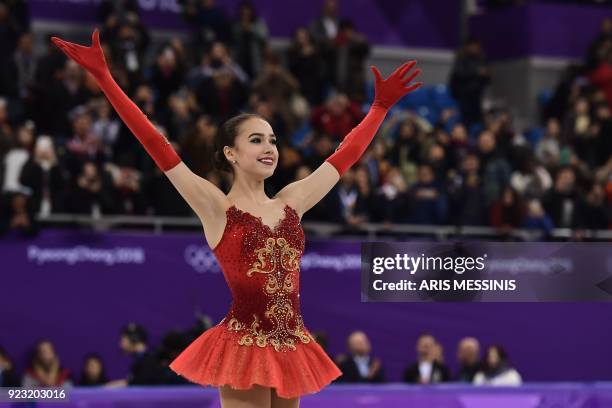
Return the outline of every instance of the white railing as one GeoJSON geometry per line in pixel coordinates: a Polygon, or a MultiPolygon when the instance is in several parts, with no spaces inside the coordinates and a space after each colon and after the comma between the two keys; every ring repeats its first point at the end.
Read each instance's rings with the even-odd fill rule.
{"type": "MultiPolygon", "coordinates": [[[[400,224],[366,223],[355,226],[324,222],[305,221],[301,224],[306,232],[320,237],[342,236],[346,237],[367,235],[368,240],[383,236],[390,236],[407,235],[414,236],[422,235],[439,239],[446,239],[450,237],[481,238],[495,239],[508,236],[519,240],[532,241],[545,238],[544,231],[528,229],[513,229],[506,233],[501,233],[499,229],[487,226],[420,225],[410,224],[400,224]]],[[[37,221],[46,225],[55,225],[68,224],[85,225],[99,231],[130,227],[141,227],[147,229],[151,229],[156,233],[160,234],[165,230],[180,227],[186,227],[201,231],[201,221],[195,217],[140,216],[108,215],[97,217],[87,215],[65,214],[53,214],[45,217],[37,216],[37,221]]],[[[583,230],[582,235],[585,239],[596,240],[612,240],[612,230],[583,230]]],[[[564,228],[553,229],[550,237],[556,239],[571,239],[575,233],[572,229],[564,228]]]]}

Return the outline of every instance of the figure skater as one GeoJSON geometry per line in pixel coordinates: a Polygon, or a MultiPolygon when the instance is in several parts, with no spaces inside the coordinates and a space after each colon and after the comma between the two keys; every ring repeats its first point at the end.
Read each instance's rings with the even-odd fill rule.
{"type": "Polygon", "coordinates": [[[316,342],[304,324],[300,311],[299,284],[300,261],[304,248],[304,232],[300,223],[301,217],[330,191],[344,172],[358,160],[372,140],[390,107],[404,95],[418,88],[422,83],[411,83],[421,70],[415,69],[416,61],[406,62],[384,80],[376,67],[371,67],[375,78],[375,99],[367,115],[343,140],[337,149],[310,176],[288,185],[270,199],[264,191],[264,180],[272,175],[278,163],[277,137],[267,121],[255,114],[241,114],[230,119],[221,126],[216,139],[217,152],[215,158],[218,166],[233,173],[233,183],[227,196],[210,182],[194,174],[181,160],[167,139],[157,131],[140,110],[124,93],[112,78],[100,44],[98,29],[93,32],[91,48],[53,38],[53,42],[67,55],[91,73],[119,115],[202,222],[205,237],[220,265],[232,295],[231,310],[217,325],[204,332],[170,363],[170,368],[192,382],[218,387],[223,408],[266,407],[299,407],[299,396],[317,392],[342,373],[316,342]]]}

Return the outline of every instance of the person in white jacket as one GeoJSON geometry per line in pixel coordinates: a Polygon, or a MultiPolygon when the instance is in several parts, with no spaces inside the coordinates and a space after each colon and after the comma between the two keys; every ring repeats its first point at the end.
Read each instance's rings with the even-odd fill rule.
{"type": "Polygon", "coordinates": [[[507,354],[505,350],[500,345],[492,345],[487,350],[483,367],[475,376],[473,382],[476,385],[510,386],[518,386],[522,384],[522,379],[518,371],[509,365],[507,354]]]}

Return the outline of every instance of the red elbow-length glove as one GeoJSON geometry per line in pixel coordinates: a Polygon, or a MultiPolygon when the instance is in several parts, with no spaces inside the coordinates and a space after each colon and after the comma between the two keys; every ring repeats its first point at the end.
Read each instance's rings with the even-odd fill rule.
{"type": "Polygon", "coordinates": [[[421,82],[410,84],[421,71],[417,68],[408,75],[406,74],[416,65],[417,61],[409,61],[394,71],[387,79],[383,79],[377,68],[372,65],[371,69],[375,77],[375,99],[367,115],[351,132],[347,134],[333,154],[325,160],[333,165],[341,176],[361,157],[372,140],[390,108],[404,95],[415,90],[421,86],[421,82]]]}
{"type": "Polygon", "coordinates": [[[113,79],[107,65],[100,43],[98,28],[92,34],[92,47],[87,47],[68,42],[56,37],[52,37],[52,41],[69,57],[75,61],[93,75],[102,90],[123,121],[138,139],[162,171],[170,170],[182,161],[169,142],[152,124],[136,105],[127,96],[113,79]]]}

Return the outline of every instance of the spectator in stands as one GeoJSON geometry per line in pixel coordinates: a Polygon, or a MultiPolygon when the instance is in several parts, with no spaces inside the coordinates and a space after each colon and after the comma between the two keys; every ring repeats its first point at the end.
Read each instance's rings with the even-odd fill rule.
{"type": "Polygon", "coordinates": [[[345,94],[339,93],[330,96],[324,104],[314,109],[312,116],[312,124],[315,129],[332,137],[337,142],[342,140],[345,135],[349,133],[351,129],[357,125],[364,115],[357,104],[349,100],[345,94]]]}
{"type": "Polygon", "coordinates": [[[283,67],[278,56],[274,54],[269,54],[265,60],[262,72],[255,80],[252,85],[252,89],[259,97],[271,105],[272,110],[279,113],[288,128],[287,131],[290,133],[296,128],[298,119],[293,107],[299,92],[299,83],[288,70],[283,67]]]}
{"type": "Polygon", "coordinates": [[[349,350],[349,355],[342,355],[338,357],[337,362],[342,372],[342,376],[338,378],[337,382],[356,383],[361,383],[365,382],[372,383],[380,383],[384,381],[384,372],[380,359],[371,355],[371,347],[370,342],[366,334],[361,331],[355,331],[349,335],[347,342],[347,346],[349,350]]]}
{"type": "Polygon", "coordinates": [[[360,103],[364,102],[366,98],[365,93],[366,86],[365,69],[365,61],[369,54],[370,50],[370,46],[364,34],[356,32],[353,22],[349,20],[342,20],[339,24],[339,29],[334,42],[336,57],[336,85],[339,90],[347,95],[352,100],[360,103]]]}
{"type": "Polygon", "coordinates": [[[174,48],[169,45],[165,45],[159,52],[152,70],[149,82],[152,84],[156,96],[155,105],[156,113],[161,116],[168,114],[169,107],[168,104],[170,95],[179,90],[184,82],[184,67],[180,66],[180,61],[177,56],[174,48]]]}
{"type": "Polygon", "coordinates": [[[23,388],[44,387],[53,387],[72,386],[71,374],[69,370],[63,366],[52,342],[48,340],[41,340],[36,344],[30,361],[30,365],[26,368],[23,380],[23,388]]]}
{"type": "Polygon", "coordinates": [[[479,160],[477,155],[470,153],[465,156],[462,163],[460,172],[453,172],[449,179],[449,212],[450,222],[455,225],[472,225],[476,226],[489,224],[486,215],[485,197],[481,179],[479,173],[479,160]]]}
{"type": "Polygon", "coordinates": [[[20,183],[30,191],[33,210],[42,216],[46,216],[52,213],[60,213],[64,210],[64,206],[66,183],[66,176],[57,159],[54,145],[52,139],[46,135],[41,135],[36,140],[33,154],[23,167],[20,176],[20,183]]]}
{"type": "Polygon", "coordinates": [[[412,187],[409,195],[412,199],[411,205],[409,222],[416,224],[438,225],[443,224],[447,221],[448,209],[448,204],[446,195],[439,182],[435,180],[435,175],[431,164],[420,164],[418,172],[418,181],[412,187]]]}
{"type": "Polygon", "coordinates": [[[322,7],[322,11],[320,16],[311,22],[309,29],[310,34],[317,48],[321,54],[324,67],[324,77],[329,85],[335,82],[335,49],[334,42],[339,30],[339,21],[337,15],[337,9],[338,7],[337,0],[325,0],[322,7]]]}
{"type": "Polygon", "coordinates": [[[606,16],[601,22],[599,33],[589,46],[587,52],[587,56],[585,65],[587,69],[595,68],[599,63],[607,50],[609,50],[612,43],[612,18],[606,16]]]}
{"type": "Polygon", "coordinates": [[[605,229],[609,228],[611,206],[606,205],[604,191],[602,187],[598,183],[594,183],[586,196],[585,204],[583,210],[583,220],[582,227],[589,229],[605,229]]]}
{"type": "Polygon", "coordinates": [[[90,353],[85,357],[81,372],[81,376],[78,385],[81,386],[98,386],[106,384],[108,381],[105,371],[104,364],[101,356],[96,353],[90,353]]]}
{"type": "Polygon", "coordinates": [[[214,70],[209,78],[202,81],[195,90],[196,96],[202,110],[213,116],[217,122],[223,122],[228,118],[238,113],[247,101],[248,95],[246,85],[235,75],[235,71],[227,67],[223,67],[214,70]]]}
{"type": "Polygon", "coordinates": [[[330,221],[345,224],[351,226],[359,225],[367,220],[367,215],[370,211],[367,198],[362,195],[356,181],[356,169],[348,169],[342,176],[339,183],[336,185],[324,200],[330,215],[330,221]]]}
{"type": "Polygon", "coordinates": [[[461,339],[458,345],[457,352],[457,360],[459,365],[459,369],[456,376],[456,381],[463,383],[472,383],[475,376],[479,370],[481,365],[480,358],[480,343],[475,337],[466,337],[461,339]]]}
{"type": "Polygon", "coordinates": [[[400,168],[402,175],[408,186],[414,184],[417,180],[417,165],[420,161],[420,152],[421,148],[420,137],[420,129],[412,117],[408,117],[399,124],[393,136],[393,140],[389,142],[389,159],[391,164],[400,168]]]}
{"type": "Polygon", "coordinates": [[[34,217],[34,210],[28,195],[23,192],[17,192],[3,196],[0,202],[0,234],[4,233],[11,230],[23,235],[30,237],[38,231],[38,225],[34,217]]]}
{"type": "Polygon", "coordinates": [[[207,174],[213,170],[211,158],[214,151],[214,138],[218,127],[210,115],[199,115],[194,124],[191,125],[186,134],[186,137],[180,141],[181,149],[184,153],[184,159],[190,169],[202,177],[206,177],[207,174]]]}
{"type": "Polygon", "coordinates": [[[101,169],[92,162],[85,162],[82,167],[81,171],[76,178],[72,180],[68,195],[68,199],[66,205],[69,212],[81,214],[88,214],[98,218],[102,214],[111,214],[116,213],[116,206],[120,203],[113,202],[112,179],[111,175],[106,171],[101,169]]]}
{"type": "Polygon", "coordinates": [[[255,78],[261,72],[267,45],[268,35],[268,29],[265,21],[258,17],[255,6],[251,0],[242,0],[238,7],[238,15],[236,20],[232,26],[232,47],[235,60],[245,71],[250,78],[255,78]]]}
{"type": "Polygon", "coordinates": [[[549,214],[556,228],[569,228],[578,227],[582,222],[581,216],[583,213],[583,200],[576,187],[576,175],[573,167],[562,167],[557,172],[555,179],[554,187],[544,195],[542,202],[547,214],[549,214]]]}
{"type": "Polygon", "coordinates": [[[85,106],[78,106],[72,113],[72,121],[73,135],[66,143],[66,153],[63,159],[70,173],[74,176],[85,162],[91,161],[99,165],[103,164],[107,158],[105,156],[105,150],[102,144],[102,140],[93,132],[92,123],[92,119],[89,112],[85,106]]]}
{"type": "Polygon", "coordinates": [[[192,88],[197,89],[204,80],[212,78],[217,71],[229,71],[236,80],[243,84],[247,83],[249,78],[242,68],[232,59],[230,54],[226,45],[221,42],[214,42],[211,47],[209,52],[206,53],[201,57],[199,66],[194,67],[189,73],[188,78],[188,82],[192,88]]]}
{"type": "Polygon", "coordinates": [[[2,56],[13,55],[19,35],[25,27],[21,27],[17,19],[12,13],[10,6],[4,2],[0,2],[0,51],[2,56]]]}
{"type": "Polygon", "coordinates": [[[132,357],[132,362],[130,366],[128,377],[125,379],[111,381],[108,385],[112,387],[119,387],[129,385],[154,385],[160,383],[160,379],[161,369],[159,360],[153,351],[150,350],[147,344],[148,339],[148,335],[146,331],[141,325],[134,323],[129,323],[122,331],[121,333],[119,346],[124,353],[132,357]]]}
{"type": "Polygon", "coordinates": [[[169,112],[166,118],[165,128],[167,129],[167,135],[180,143],[183,142],[189,132],[195,121],[194,119],[198,116],[200,110],[195,99],[195,95],[190,92],[178,92],[170,96],[168,103],[169,112]]]}
{"type": "Polygon", "coordinates": [[[524,227],[530,229],[540,230],[544,232],[544,237],[547,238],[551,236],[554,225],[551,218],[546,214],[539,199],[531,199],[527,204],[527,213],[525,219],[524,227]]]}
{"type": "Polygon", "coordinates": [[[608,136],[612,133],[612,111],[608,105],[605,102],[601,101],[595,105],[595,122],[594,131],[596,140],[594,150],[595,152],[590,159],[589,166],[594,167],[598,167],[604,165],[611,156],[612,158],[612,137],[608,136]]]}
{"type": "Polygon", "coordinates": [[[418,337],[416,348],[417,356],[417,361],[409,366],[404,372],[403,378],[404,382],[416,384],[431,384],[449,381],[450,378],[448,369],[445,365],[441,364],[435,360],[435,355],[436,339],[430,334],[423,334],[418,337]]]}
{"type": "Polygon", "coordinates": [[[474,124],[480,122],[482,118],[482,112],[481,108],[482,98],[485,88],[490,80],[490,72],[480,42],[472,38],[467,40],[457,53],[451,72],[449,83],[449,87],[453,96],[458,102],[461,112],[462,121],[469,128],[474,124]]]}
{"type": "Polygon", "coordinates": [[[115,211],[121,214],[134,215],[144,215],[148,204],[142,186],[142,173],[133,167],[133,163],[125,162],[119,162],[118,165],[108,163],[105,168],[111,176],[113,183],[113,188],[110,190],[113,195],[112,201],[119,204],[115,204],[115,211]]]}
{"type": "Polygon", "coordinates": [[[455,123],[450,130],[450,139],[446,147],[448,151],[449,158],[448,156],[449,167],[456,169],[459,168],[465,156],[472,151],[472,147],[467,129],[465,127],[462,123],[455,123]]]}
{"type": "Polygon", "coordinates": [[[447,156],[446,150],[444,145],[438,142],[432,142],[426,150],[425,157],[424,163],[425,162],[431,166],[434,173],[434,179],[439,182],[441,182],[445,180],[447,176],[447,173],[450,167],[450,162],[447,156]]]}
{"type": "Polygon", "coordinates": [[[523,226],[525,214],[525,210],[523,202],[521,198],[517,193],[515,189],[510,186],[506,186],[502,191],[501,197],[493,205],[490,211],[490,224],[500,230],[498,231],[504,234],[515,228],[519,228],[523,226]]]}
{"type": "Polygon", "coordinates": [[[227,43],[231,37],[231,24],[222,7],[216,5],[216,0],[185,0],[180,3],[183,8],[183,18],[191,25],[191,29],[193,41],[193,53],[196,61],[200,59],[203,53],[206,52],[215,41],[227,43]]]}
{"type": "Polygon", "coordinates": [[[0,345],[0,387],[20,387],[21,383],[17,374],[16,374],[14,366],[12,361],[5,349],[0,345]]]}
{"type": "Polygon", "coordinates": [[[511,176],[511,168],[509,163],[500,153],[497,149],[495,136],[490,130],[485,130],[480,133],[478,141],[478,152],[483,180],[483,187],[485,195],[485,205],[490,206],[500,197],[503,186],[507,185],[511,176]]]}
{"type": "Polygon", "coordinates": [[[31,32],[25,32],[20,35],[17,44],[17,49],[12,58],[7,60],[5,64],[4,70],[0,69],[0,83],[7,80],[6,84],[11,90],[2,91],[3,85],[0,86],[0,93],[10,97],[14,97],[13,101],[16,103],[22,102],[29,105],[22,107],[23,115],[32,113],[30,104],[33,96],[32,91],[34,86],[36,67],[36,60],[34,56],[33,37],[31,32]]]}
{"type": "Polygon", "coordinates": [[[602,90],[605,94],[608,104],[612,109],[612,39],[608,38],[599,48],[599,53],[602,54],[599,60],[594,67],[589,73],[589,79],[592,84],[602,90]]]}
{"type": "Polygon", "coordinates": [[[376,209],[379,205],[379,198],[375,194],[373,186],[367,166],[365,164],[358,166],[355,170],[355,180],[357,188],[359,192],[359,196],[364,204],[363,205],[367,210],[363,212],[364,221],[373,221],[373,219],[376,215],[376,209]]]}
{"type": "Polygon", "coordinates": [[[299,27],[295,32],[293,39],[288,51],[289,69],[300,85],[301,92],[312,107],[321,104],[323,96],[324,78],[324,62],[320,51],[312,39],[307,29],[303,27],[299,27]]]}
{"type": "Polygon", "coordinates": [[[121,127],[121,123],[114,115],[110,105],[106,98],[98,98],[93,102],[94,118],[91,129],[92,133],[101,141],[104,151],[104,155],[110,158],[113,158],[114,150],[114,146],[118,139],[121,127]]]}
{"type": "MultiPolygon", "coordinates": [[[[381,218],[383,222],[391,224],[396,223],[406,223],[411,222],[412,213],[410,211],[412,193],[398,168],[393,166],[387,167],[388,163],[382,162],[380,171],[382,184],[376,193],[375,200],[377,204],[373,209],[373,216],[377,219],[381,218]]],[[[381,150],[382,143],[375,145],[375,151],[378,146],[381,150]]]]}
{"type": "Polygon", "coordinates": [[[477,385],[510,386],[516,386],[521,385],[522,379],[520,375],[515,369],[510,366],[505,349],[497,345],[493,345],[488,348],[485,357],[482,370],[477,373],[474,378],[473,383],[477,385]]]}
{"type": "Polygon", "coordinates": [[[59,80],[53,81],[47,85],[49,91],[46,95],[45,102],[51,105],[45,112],[44,121],[48,123],[49,127],[48,132],[55,137],[59,137],[61,140],[69,137],[71,126],[69,113],[75,108],[85,105],[92,95],[90,91],[85,87],[84,78],[84,72],[80,66],[73,60],[67,60],[59,80]]]}
{"type": "Polygon", "coordinates": [[[549,118],[546,123],[546,126],[543,138],[538,143],[535,150],[536,158],[549,170],[556,168],[560,162],[561,154],[561,127],[558,118],[549,118]]]}
{"type": "Polygon", "coordinates": [[[127,74],[129,82],[132,86],[137,84],[141,78],[144,68],[145,53],[150,43],[150,35],[146,27],[142,22],[138,13],[138,6],[133,10],[127,9],[119,10],[119,2],[115,4],[115,10],[109,14],[105,21],[102,33],[102,37],[105,43],[109,44],[113,62],[127,74]]]}
{"type": "Polygon", "coordinates": [[[589,100],[585,97],[578,97],[573,105],[573,109],[566,118],[564,125],[564,142],[571,145],[579,157],[583,159],[589,154],[589,150],[594,146],[593,121],[590,114],[590,105],[589,100]]]}
{"type": "Polygon", "coordinates": [[[5,154],[13,147],[14,141],[14,128],[9,117],[8,110],[8,103],[7,99],[0,96],[0,159],[4,158],[5,154]]]}
{"type": "Polygon", "coordinates": [[[27,193],[28,192],[20,182],[20,176],[24,166],[30,158],[34,142],[34,126],[33,122],[29,121],[18,128],[16,144],[5,154],[4,159],[1,163],[3,170],[2,188],[1,192],[4,194],[10,193],[21,192],[27,193]]]}
{"type": "Polygon", "coordinates": [[[524,154],[518,159],[518,169],[513,172],[510,180],[510,184],[519,195],[524,199],[535,198],[541,198],[545,192],[549,190],[552,185],[552,179],[548,171],[542,166],[538,164],[531,150],[525,150],[524,154]]]}

